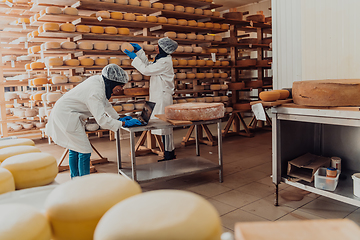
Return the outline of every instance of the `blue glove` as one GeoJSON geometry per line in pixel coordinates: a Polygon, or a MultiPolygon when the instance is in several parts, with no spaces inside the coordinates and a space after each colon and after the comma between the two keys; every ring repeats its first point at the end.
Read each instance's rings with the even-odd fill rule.
{"type": "Polygon", "coordinates": [[[126,116],[122,118],[119,118],[118,120],[123,122],[129,120],[133,118],[130,116],[126,116]]]}
{"type": "Polygon", "coordinates": [[[131,119],[126,121],[125,122],[124,128],[125,127],[141,126],[142,125],[140,121],[137,119],[131,119]]]}
{"type": "Polygon", "coordinates": [[[130,43],[134,48],[135,51],[138,51],[142,49],[140,45],[136,43],[130,43]]]}
{"type": "Polygon", "coordinates": [[[132,59],[133,59],[138,56],[136,54],[135,52],[130,52],[130,51],[126,49],[124,52],[126,53],[124,54],[126,54],[132,59]]]}

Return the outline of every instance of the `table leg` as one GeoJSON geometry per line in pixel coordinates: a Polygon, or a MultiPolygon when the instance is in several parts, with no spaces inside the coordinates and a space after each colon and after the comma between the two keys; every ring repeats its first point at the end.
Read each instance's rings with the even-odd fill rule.
{"type": "Polygon", "coordinates": [[[135,181],[137,181],[136,170],[135,153],[135,138],[134,140],[135,133],[131,132],[130,133],[130,145],[131,157],[132,173],[132,179],[135,181]]]}
{"type": "Polygon", "coordinates": [[[199,125],[195,125],[195,134],[196,150],[196,155],[199,156],[200,156],[199,141],[199,130],[198,132],[199,125]]]}
{"type": "Polygon", "coordinates": [[[218,153],[220,169],[219,172],[219,182],[222,183],[223,181],[223,167],[222,150],[222,136],[221,125],[221,121],[219,120],[218,124],[217,122],[218,138],[218,153]]]}
{"type": "Polygon", "coordinates": [[[116,145],[117,157],[118,169],[118,173],[121,173],[119,172],[122,167],[121,158],[121,154],[120,139],[120,130],[119,128],[116,132],[116,145]]]}
{"type": "Polygon", "coordinates": [[[278,185],[280,184],[275,184],[275,201],[274,205],[277,206],[279,206],[279,200],[278,202],[279,198],[279,190],[278,185]]]}

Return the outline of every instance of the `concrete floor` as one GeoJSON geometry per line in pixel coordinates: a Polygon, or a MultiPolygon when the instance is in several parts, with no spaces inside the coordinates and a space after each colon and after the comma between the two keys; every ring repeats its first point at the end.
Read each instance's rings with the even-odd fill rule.
{"type": "MultiPolygon", "coordinates": [[[[306,194],[301,201],[288,201],[280,197],[280,206],[276,207],[273,205],[274,199],[274,186],[271,180],[271,131],[262,130],[256,132],[253,138],[237,136],[223,138],[224,183],[219,183],[218,171],[209,172],[162,181],[141,184],[143,191],[147,191],[159,189],[179,189],[193,192],[201,195],[214,205],[220,214],[224,231],[233,232],[235,222],[264,221],[279,221],[313,219],[348,218],[360,225],[360,208],[313,194],[306,194]]],[[[109,141],[109,137],[98,138],[93,136],[90,141],[100,152],[103,156],[108,158],[110,163],[95,165],[98,172],[117,173],[115,141],[109,141]]],[[[176,129],[174,135],[177,158],[196,154],[194,145],[185,147],[181,146],[182,137],[186,135],[187,129],[176,129]]],[[[37,140],[36,145],[41,151],[50,153],[59,159],[64,149],[54,144],[48,144],[47,140],[37,140]]],[[[201,144],[201,156],[217,163],[217,148],[201,144]]],[[[125,133],[121,141],[123,161],[130,163],[129,150],[129,142],[125,133]]],[[[155,162],[162,158],[153,154],[137,157],[137,164],[155,162]]],[[[280,184],[280,195],[299,194],[299,190],[284,184],[280,184]]],[[[69,170],[58,174],[56,181],[60,183],[70,180],[69,170]]],[[[212,126],[212,132],[217,133],[212,126]]],[[[93,157],[98,157],[93,152],[93,157]]],[[[65,160],[64,165],[68,164],[65,160]]]]}

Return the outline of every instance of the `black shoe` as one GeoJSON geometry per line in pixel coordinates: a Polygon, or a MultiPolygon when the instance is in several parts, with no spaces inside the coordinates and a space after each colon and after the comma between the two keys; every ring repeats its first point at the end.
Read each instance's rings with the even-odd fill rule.
{"type": "Polygon", "coordinates": [[[164,154],[164,159],[158,160],[158,162],[172,160],[176,158],[175,151],[176,150],[171,150],[173,151],[165,151],[164,154]]]}

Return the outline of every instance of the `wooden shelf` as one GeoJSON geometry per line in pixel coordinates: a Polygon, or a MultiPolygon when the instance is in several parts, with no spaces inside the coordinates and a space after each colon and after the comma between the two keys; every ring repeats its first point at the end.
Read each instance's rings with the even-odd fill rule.
{"type": "Polygon", "coordinates": [[[176,65],[178,66],[172,66],[175,68],[200,68],[198,69],[205,68],[221,69],[229,69],[233,67],[231,66],[182,66],[176,65]]]}
{"type": "Polygon", "coordinates": [[[228,89],[224,90],[193,90],[187,89],[185,90],[175,90],[175,94],[187,94],[202,93],[210,93],[224,91],[228,91],[228,89]]]}
{"type": "Polygon", "coordinates": [[[98,26],[106,26],[121,27],[125,27],[129,28],[136,29],[150,28],[159,25],[159,23],[144,22],[132,21],[125,20],[109,19],[104,19],[100,21],[95,17],[82,17],[72,21],[73,25],[79,25],[79,24],[83,25],[98,26]]]}
{"type": "Polygon", "coordinates": [[[200,79],[196,78],[192,79],[181,79],[175,78],[174,81],[184,81],[191,82],[195,81],[206,82],[221,80],[228,80],[228,81],[231,79],[227,78],[204,78],[200,79]]]}
{"type": "Polygon", "coordinates": [[[211,16],[198,14],[182,12],[177,11],[163,10],[158,10],[160,11],[151,14],[149,15],[156,16],[161,16],[169,18],[183,19],[192,20],[199,20],[215,22],[219,22],[223,20],[225,18],[211,16]]]}
{"type": "Polygon", "coordinates": [[[149,30],[152,32],[161,32],[172,31],[186,33],[198,33],[202,34],[207,33],[218,33],[227,32],[228,30],[221,29],[207,28],[194,27],[188,26],[184,26],[167,24],[163,24],[150,28],[149,30]]]}
{"type": "Polygon", "coordinates": [[[61,38],[65,39],[70,38],[74,38],[76,36],[81,35],[81,33],[75,32],[64,32],[60,31],[54,32],[50,31],[46,31],[46,32],[39,33],[38,37],[55,38],[61,38]]]}
{"type": "Polygon", "coordinates": [[[98,11],[103,10],[108,11],[108,10],[124,12],[139,13],[146,14],[150,14],[154,12],[158,11],[158,9],[139,6],[129,5],[125,5],[117,3],[102,2],[98,2],[90,0],[80,0],[73,4],[72,7],[74,7],[78,9],[79,10],[89,10],[98,11]]]}
{"type": "MultiPolygon", "coordinates": [[[[195,0],[159,0],[157,1],[153,1],[156,2],[167,3],[177,5],[181,5],[185,7],[191,7],[205,9],[205,8],[209,8],[213,5],[219,7],[223,5],[217,5],[207,2],[195,0]]],[[[215,8],[214,6],[213,8],[215,8]]]]}
{"type": "Polygon", "coordinates": [[[74,41],[87,40],[107,41],[119,41],[128,42],[130,41],[135,42],[152,41],[156,41],[160,38],[156,37],[150,36],[137,36],[123,35],[119,35],[99,34],[95,34],[89,33],[87,34],[81,34],[75,37],[74,36],[74,41]]]}

